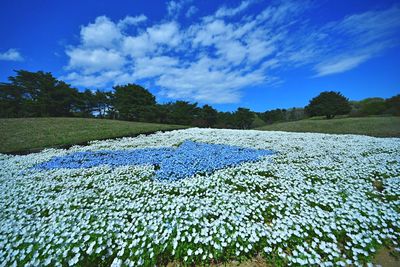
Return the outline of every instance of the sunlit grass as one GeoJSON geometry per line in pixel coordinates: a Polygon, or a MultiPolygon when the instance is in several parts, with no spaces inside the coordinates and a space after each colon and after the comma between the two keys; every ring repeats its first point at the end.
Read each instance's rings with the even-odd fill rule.
{"type": "Polygon", "coordinates": [[[349,118],[336,118],[328,120],[323,118],[314,118],[290,122],[277,123],[257,128],[257,130],[279,131],[298,132],[315,132],[320,133],[343,134],[357,134],[381,137],[396,137],[400,136],[400,117],[381,117],[377,116],[375,117],[349,118]]]}
{"type": "Polygon", "coordinates": [[[16,119],[0,119],[0,153],[40,150],[47,147],[51,147],[78,144],[94,140],[130,136],[145,133],[183,128],[186,126],[135,122],[100,119],[76,118],[18,118],[16,119]]]}

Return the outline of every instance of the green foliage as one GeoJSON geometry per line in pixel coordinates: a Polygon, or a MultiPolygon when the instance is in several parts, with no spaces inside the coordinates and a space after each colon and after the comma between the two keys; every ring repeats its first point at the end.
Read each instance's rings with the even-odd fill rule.
{"type": "Polygon", "coordinates": [[[392,97],[385,100],[386,107],[387,109],[385,113],[390,114],[397,116],[400,116],[400,94],[397,95],[392,97]]]}
{"type": "Polygon", "coordinates": [[[46,73],[41,71],[37,72],[31,72],[22,70],[18,70],[16,77],[8,77],[9,83],[0,83],[0,117],[16,117],[49,116],[70,116],[72,107],[77,96],[77,90],[72,88],[64,82],[58,80],[51,75],[51,73],[46,73]]]}
{"type": "Polygon", "coordinates": [[[74,116],[83,117],[93,117],[95,113],[97,116],[102,118],[105,117],[109,117],[113,115],[112,111],[114,110],[112,104],[113,95],[112,92],[102,92],[98,90],[95,93],[88,89],[83,92],[78,92],[78,96],[75,103],[74,107],[72,111],[74,116]]]}
{"type": "Polygon", "coordinates": [[[366,98],[362,100],[357,102],[360,107],[361,108],[372,103],[380,103],[385,101],[385,99],[378,97],[372,97],[370,98],[366,98]]]}
{"type": "Polygon", "coordinates": [[[352,116],[358,116],[381,115],[391,115],[400,116],[400,94],[387,99],[377,97],[371,98],[367,98],[360,101],[351,101],[352,110],[350,114],[352,116]]]}
{"type": "Polygon", "coordinates": [[[260,114],[260,117],[266,122],[264,123],[270,124],[278,122],[292,121],[299,120],[306,118],[304,108],[294,108],[296,107],[289,109],[278,109],[270,110],[260,114]]]}
{"type": "Polygon", "coordinates": [[[230,112],[219,112],[218,115],[217,122],[215,126],[217,128],[235,128],[233,114],[230,112]]]}
{"type": "Polygon", "coordinates": [[[261,127],[266,125],[265,121],[261,119],[259,113],[256,113],[254,117],[254,119],[251,125],[252,130],[254,128],[256,128],[261,127]]]}
{"type": "Polygon", "coordinates": [[[378,115],[383,114],[386,109],[386,105],[385,105],[384,101],[380,102],[372,102],[365,105],[363,107],[361,110],[361,113],[367,115],[378,115]]]}
{"type": "Polygon", "coordinates": [[[165,104],[157,104],[154,95],[140,85],[131,84],[115,86],[111,92],[96,91],[87,89],[82,92],[55,78],[51,74],[40,71],[34,72],[19,70],[14,77],[8,77],[9,83],[0,83],[0,117],[10,118],[17,117],[55,117],[59,116],[66,117],[72,116],[89,118],[94,117],[146,122],[155,122],[197,126],[202,127],[233,128],[245,129],[257,127],[278,122],[301,120],[307,117],[306,115],[315,116],[325,116],[329,119],[341,114],[346,114],[352,109],[351,116],[360,116],[390,114],[400,116],[400,94],[389,99],[375,98],[368,98],[361,101],[352,101],[350,106],[348,100],[339,93],[333,92],[324,92],[311,100],[309,105],[305,108],[278,109],[267,111],[263,113],[254,113],[248,109],[240,108],[234,112],[219,112],[210,105],[199,107],[194,103],[183,101],[172,102],[165,104]]]}
{"type": "Polygon", "coordinates": [[[249,129],[251,126],[254,119],[254,113],[249,110],[250,109],[244,108],[238,108],[236,112],[234,112],[233,116],[234,124],[237,128],[242,129],[249,129]]]}
{"type": "Polygon", "coordinates": [[[327,119],[331,119],[338,115],[342,115],[347,114],[351,111],[351,107],[348,99],[344,97],[341,93],[337,92],[330,91],[328,92],[324,92],[320,93],[317,97],[315,97],[310,101],[309,105],[305,107],[306,113],[311,116],[326,116],[327,119]]]}
{"type": "Polygon", "coordinates": [[[297,108],[293,107],[293,108],[287,110],[287,114],[288,116],[286,118],[287,121],[294,121],[299,120],[307,118],[306,117],[305,109],[303,108],[297,108]]]}
{"type": "Polygon", "coordinates": [[[375,97],[373,98],[367,98],[360,101],[352,101],[350,102],[352,109],[350,115],[353,116],[362,116],[375,115],[379,115],[385,113],[386,107],[385,100],[382,98],[375,97]]]}
{"type": "Polygon", "coordinates": [[[199,111],[198,117],[195,123],[196,126],[205,127],[212,127],[216,124],[218,117],[218,111],[212,107],[208,105],[204,105],[199,111]]]}
{"type": "Polygon", "coordinates": [[[152,121],[154,116],[154,112],[156,105],[155,97],[149,91],[142,87],[138,85],[134,84],[129,84],[122,86],[117,86],[113,87],[114,91],[115,91],[113,96],[114,106],[118,113],[119,118],[126,120],[141,121],[152,121]]]}
{"type": "Polygon", "coordinates": [[[262,118],[267,124],[270,124],[276,122],[286,121],[287,116],[287,112],[286,109],[277,109],[273,110],[267,111],[261,114],[262,118]]]}
{"type": "Polygon", "coordinates": [[[171,123],[183,125],[193,125],[194,119],[197,117],[199,110],[198,106],[197,108],[197,103],[190,103],[186,101],[177,101],[175,102],[168,103],[166,104],[161,106],[162,111],[165,115],[165,119],[167,123],[171,123]]]}

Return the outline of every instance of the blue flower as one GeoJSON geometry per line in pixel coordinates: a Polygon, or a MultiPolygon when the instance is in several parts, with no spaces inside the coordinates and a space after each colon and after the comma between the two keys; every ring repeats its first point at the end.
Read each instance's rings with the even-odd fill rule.
{"type": "Polygon", "coordinates": [[[190,141],[186,141],[176,148],[150,148],[129,150],[109,151],[111,150],[97,151],[77,152],[64,156],[56,157],[48,161],[35,166],[35,168],[48,170],[62,168],[89,168],[104,165],[115,167],[127,165],[156,165],[155,179],[163,181],[176,181],[200,173],[209,174],[219,169],[240,164],[244,162],[254,162],[266,156],[273,154],[273,152],[268,150],[259,150],[219,144],[210,144],[190,141]]]}

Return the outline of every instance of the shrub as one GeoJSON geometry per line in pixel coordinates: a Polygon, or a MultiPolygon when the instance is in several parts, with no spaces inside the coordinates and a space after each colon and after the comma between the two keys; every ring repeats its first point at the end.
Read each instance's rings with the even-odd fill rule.
{"type": "Polygon", "coordinates": [[[385,104],[387,109],[386,109],[385,113],[390,114],[397,116],[400,116],[400,94],[397,95],[390,98],[386,99],[385,104]]]}

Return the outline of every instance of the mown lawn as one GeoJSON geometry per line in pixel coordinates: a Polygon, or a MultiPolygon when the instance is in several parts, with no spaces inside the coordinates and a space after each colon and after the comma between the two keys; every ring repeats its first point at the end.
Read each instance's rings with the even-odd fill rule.
{"type": "Polygon", "coordinates": [[[15,119],[0,119],[0,153],[24,152],[35,151],[45,148],[85,143],[87,141],[137,135],[138,134],[177,129],[186,128],[185,126],[161,124],[133,122],[101,119],[73,118],[17,118],[15,119]]]}
{"type": "Polygon", "coordinates": [[[354,134],[367,135],[381,137],[400,137],[400,117],[377,117],[347,118],[337,118],[328,120],[323,118],[315,118],[289,122],[277,123],[256,128],[258,130],[279,131],[298,132],[312,132],[321,133],[344,134],[354,134]]]}

